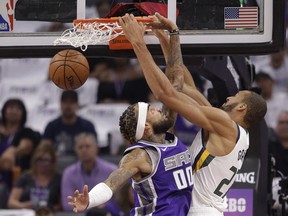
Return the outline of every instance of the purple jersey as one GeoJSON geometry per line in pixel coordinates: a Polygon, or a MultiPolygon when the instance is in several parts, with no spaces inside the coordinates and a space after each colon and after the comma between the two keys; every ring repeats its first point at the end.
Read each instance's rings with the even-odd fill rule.
{"type": "Polygon", "coordinates": [[[134,194],[135,208],[131,210],[130,215],[137,215],[182,216],[186,216],[190,208],[192,187],[193,185],[191,159],[190,154],[185,145],[172,134],[167,133],[166,138],[168,144],[161,144],[149,142],[141,140],[125,150],[126,153],[136,148],[142,148],[146,150],[152,160],[153,170],[151,174],[143,178],[140,182],[136,182],[132,179],[132,186],[134,190],[134,194]]]}

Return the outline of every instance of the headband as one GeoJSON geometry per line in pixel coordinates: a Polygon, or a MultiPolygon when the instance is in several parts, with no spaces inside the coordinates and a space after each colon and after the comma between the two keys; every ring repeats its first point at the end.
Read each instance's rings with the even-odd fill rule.
{"type": "Polygon", "coordinates": [[[136,133],[135,137],[137,141],[141,139],[144,133],[145,126],[147,113],[148,109],[148,104],[143,102],[138,102],[138,119],[137,124],[136,133]]]}

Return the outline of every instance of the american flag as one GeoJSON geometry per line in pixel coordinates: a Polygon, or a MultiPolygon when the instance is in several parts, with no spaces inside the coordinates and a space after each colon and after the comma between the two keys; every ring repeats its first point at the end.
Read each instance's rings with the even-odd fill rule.
{"type": "Polygon", "coordinates": [[[257,28],[258,26],[258,7],[225,7],[224,10],[224,28],[227,29],[245,28],[248,29],[257,28]]]}

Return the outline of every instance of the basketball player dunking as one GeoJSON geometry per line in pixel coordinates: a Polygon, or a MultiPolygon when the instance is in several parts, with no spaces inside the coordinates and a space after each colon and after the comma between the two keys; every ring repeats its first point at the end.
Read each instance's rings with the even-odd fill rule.
{"type": "MultiPolygon", "coordinates": [[[[146,45],[143,37],[145,30],[144,24],[138,24],[133,15],[127,14],[120,19],[120,23],[123,29],[125,35],[132,45],[135,53],[141,66],[148,84],[152,91],[155,97],[168,107],[181,115],[191,122],[203,128],[196,137],[190,148],[193,164],[194,180],[194,184],[191,207],[189,215],[198,216],[210,216],[223,215],[223,212],[226,207],[225,196],[235,179],[237,171],[241,168],[245,154],[249,146],[249,135],[247,129],[254,124],[263,119],[267,109],[264,99],[259,95],[253,92],[246,90],[240,91],[234,96],[228,97],[226,102],[222,105],[221,109],[212,107],[205,97],[196,89],[192,78],[183,64],[182,66],[184,81],[183,92],[176,91],[161,70],[155,63],[146,45]]],[[[156,13],[156,16],[159,21],[150,25],[154,28],[163,28],[170,31],[170,41],[177,42],[180,47],[179,40],[171,40],[173,37],[179,38],[179,31],[176,24],[156,13]]],[[[160,41],[165,56],[165,50],[169,52],[175,51],[167,48],[167,41],[161,37],[160,41]]],[[[161,35],[156,33],[157,36],[161,35]]]]}
{"type": "MultiPolygon", "coordinates": [[[[98,206],[108,201],[127,181],[131,180],[134,193],[135,208],[131,210],[131,215],[169,215],[186,216],[189,211],[192,194],[192,167],[190,154],[186,146],[172,134],[165,131],[173,127],[176,117],[176,113],[164,107],[162,111],[154,108],[146,103],[141,102],[130,106],[124,112],[120,118],[120,130],[122,134],[132,145],[126,150],[117,170],[112,173],[107,180],[97,185],[88,193],[88,187],[84,185],[83,194],[76,190],[74,196],[69,196],[70,204],[75,212],[82,211],[88,208],[98,206]]],[[[179,58],[175,58],[176,56],[169,57],[169,65],[166,69],[166,75],[170,78],[175,88],[180,91],[183,85],[183,78],[178,78],[176,73],[171,74],[172,70],[180,66],[179,58]]],[[[172,46],[178,43],[171,43],[170,49],[176,49],[172,46]]]]}

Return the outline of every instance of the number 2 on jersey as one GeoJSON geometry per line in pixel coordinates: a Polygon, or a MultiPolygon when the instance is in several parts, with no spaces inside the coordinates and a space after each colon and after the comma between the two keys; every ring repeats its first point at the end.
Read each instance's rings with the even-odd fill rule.
{"type": "Polygon", "coordinates": [[[223,185],[229,185],[232,180],[237,173],[237,171],[238,171],[236,167],[232,166],[230,169],[233,173],[232,177],[230,179],[224,178],[217,187],[214,192],[214,194],[218,195],[220,198],[223,194],[223,197],[222,198],[226,195],[227,191],[224,194],[224,196],[222,191],[221,193],[221,187],[222,189],[223,185]]]}

